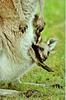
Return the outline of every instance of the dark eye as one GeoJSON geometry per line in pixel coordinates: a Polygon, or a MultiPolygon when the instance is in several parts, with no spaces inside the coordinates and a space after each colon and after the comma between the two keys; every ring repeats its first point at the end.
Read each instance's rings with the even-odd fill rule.
{"type": "Polygon", "coordinates": [[[49,55],[50,51],[49,53],[49,50],[47,54],[49,55]]]}

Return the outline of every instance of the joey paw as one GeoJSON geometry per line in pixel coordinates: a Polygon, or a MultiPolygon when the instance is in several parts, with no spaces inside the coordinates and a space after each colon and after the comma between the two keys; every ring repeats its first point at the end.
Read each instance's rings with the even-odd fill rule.
{"type": "Polygon", "coordinates": [[[45,23],[41,17],[38,17],[37,21],[36,25],[37,23],[36,27],[37,29],[36,28],[36,33],[38,33],[42,32],[45,26],[45,23]]]}
{"type": "Polygon", "coordinates": [[[33,26],[35,27],[36,34],[40,34],[40,32],[42,32],[45,26],[45,24],[46,24],[41,16],[35,15],[33,22],[33,26]]]}

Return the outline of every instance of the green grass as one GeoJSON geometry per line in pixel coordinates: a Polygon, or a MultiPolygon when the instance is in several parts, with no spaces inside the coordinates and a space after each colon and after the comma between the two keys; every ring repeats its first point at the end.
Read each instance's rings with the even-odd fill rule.
{"type": "MultiPolygon", "coordinates": [[[[45,22],[46,22],[46,26],[44,31],[42,33],[43,42],[47,41],[50,38],[55,37],[59,40],[58,41],[57,45],[55,49],[55,53],[51,54],[50,55],[47,60],[46,63],[47,64],[54,69],[54,72],[52,73],[50,73],[44,70],[38,66],[35,66],[34,68],[24,75],[22,79],[21,78],[22,84],[18,85],[17,90],[22,90],[24,92],[28,90],[37,90],[40,92],[37,94],[35,94],[28,98],[24,96],[16,99],[17,100],[64,100],[64,48],[65,50],[64,45],[65,45],[64,42],[64,0],[45,0],[44,18],[45,22]],[[27,82],[31,83],[44,84],[47,86],[37,86],[25,84],[23,84],[27,82]],[[54,87],[51,86],[54,84],[61,84],[59,85],[63,87],[62,88],[54,87]]],[[[7,99],[10,100],[12,99],[7,99]]]]}
{"type": "Polygon", "coordinates": [[[43,95],[40,96],[38,95],[38,96],[34,97],[33,96],[29,98],[29,100],[64,100],[64,49],[66,49],[64,47],[65,44],[64,43],[65,40],[64,40],[64,0],[58,0],[56,1],[56,0],[45,0],[45,10],[44,10],[44,19],[46,23],[46,27],[45,27],[45,30],[42,33],[43,40],[44,42],[47,41],[49,38],[56,37],[58,39],[58,42],[56,48],[55,48],[55,53],[54,54],[52,54],[48,58],[46,62],[46,64],[47,64],[54,69],[54,72],[53,73],[49,73],[41,68],[39,68],[38,66],[35,67],[29,72],[26,75],[24,75],[23,79],[22,79],[22,82],[39,83],[39,84],[46,84],[47,86],[46,87],[43,87],[43,86],[24,85],[23,83],[20,87],[22,90],[26,91],[26,90],[29,90],[29,89],[36,89],[39,90],[41,94],[43,94],[43,95]],[[63,88],[61,88],[59,89],[59,88],[52,87],[50,85],[52,85],[52,84],[60,84],[61,86],[63,86],[63,88]],[[47,94],[47,95],[44,95],[44,94],[47,94]],[[47,95],[49,95],[48,97],[47,95]]]}

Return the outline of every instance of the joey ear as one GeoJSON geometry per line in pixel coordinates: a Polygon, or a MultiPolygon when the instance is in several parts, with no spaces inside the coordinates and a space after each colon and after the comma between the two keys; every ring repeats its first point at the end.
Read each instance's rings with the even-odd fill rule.
{"type": "Polygon", "coordinates": [[[53,38],[47,41],[47,45],[49,46],[50,51],[54,49],[57,43],[57,39],[53,38]]]}

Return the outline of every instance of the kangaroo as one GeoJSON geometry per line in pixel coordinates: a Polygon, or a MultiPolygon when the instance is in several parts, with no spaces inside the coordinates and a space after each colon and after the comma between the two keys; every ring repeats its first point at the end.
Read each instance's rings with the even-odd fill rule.
{"type": "MultiPolygon", "coordinates": [[[[25,73],[28,69],[30,69],[33,64],[32,60],[28,52],[30,47],[31,47],[33,42],[35,41],[34,37],[35,37],[33,26],[33,18],[35,17],[37,5],[37,1],[38,3],[39,1],[40,8],[43,13],[43,9],[41,5],[43,5],[43,1],[43,0],[42,1],[41,3],[40,1],[42,0],[0,0],[0,81],[12,81],[12,80],[17,78],[21,75],[25,73]]],[[[40,13],[41,18],[42,17],[42,13],[40,13]]]]}
{"type": "MultiPolygon", "coordinates": [[[[41,15],[43,11],[43,6],[42,8],[43,2],[42,4],[43,0],[0,0],[0,81],[10,82],[11,81],[15,80],[26,73],[26,71],[27,71],[33,67],[35,63],[34,61],[33,63],[33,59],[30,53],[30,47],[34,52],[35,56],[38,62],[38,60],[40,60],[33,46],[34,43],[34,47],[36,45],[36,41],[39,41],[34,39],[36,38],[34,37],[38,37],[37,36],[34,31],[33,20],[36,14],[37,2],[38,1],[39,1],[41,12],[40,17],[40,19],[42,15],[41,15]]],[[[39,51],[41,51],[41,55],[43,49],[41,50],[39,45],[37,46],[39,46],[38,50],[38,54],[40,55],[39,51]]],[[[40,23],[39,26],[41,26],[40,23]]],[[[40,58],[42,59],[41,56],[40,58]]],[[[43,47],[44,49],[44,46],[43,47]]]]}

